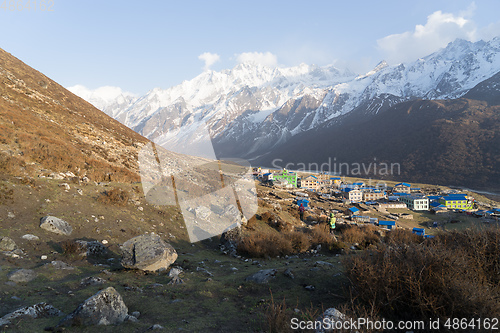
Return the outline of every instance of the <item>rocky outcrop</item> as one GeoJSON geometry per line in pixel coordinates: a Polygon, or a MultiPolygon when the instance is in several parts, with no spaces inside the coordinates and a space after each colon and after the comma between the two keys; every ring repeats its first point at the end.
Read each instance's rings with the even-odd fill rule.
{"type": "Polygon", "coordinates": [[[127,268],[138,269],[146,271],[155,271],[159,269],[167,269],[170,265],[174,263],[177,258],[177,254],[174,248],[169,244],[163,240],[157,235],[152,233],[135,237],[127,241],[121,246],[122,254],[122,258],[121,265],[127,268]]]}
{"type": "Polygon", "coordinates": [[[61,315],[61,311],[46,303],[42,302],[36,304],[32,306],[24,307],[3,316],[0,320],[0,326],[6,325],[10,324],[13,320],[23,317],[30,317],[34,319],[37,318],[52,316],[57,316],[61,315]]]}
{"type": "Polygon", "coordinates": [[[109,287],[100,291],[86,300],[76,308],[77,309],[63,319],[59,324],[59,326],[92,325],[113,325],[122,323],[128,317],[128,308],[124,303],[120,294],[112,287],[109,287]]]}
{"type": "Polygon", "coordinates": [[[222,234],[220,238],[220,250],[227,254],[236,255],[237,246],[239,241],[241,237],[241,229],[240,227],[236,227],[228,230],[223,233],[222,234]]]}
{"type": "Polygon", "coordinates": [[[70,235],[72,232],[72,227],[65,221],[56,217],[50,216],[46,216],[41,219],[40,228],[61,235],[70,235]]]}

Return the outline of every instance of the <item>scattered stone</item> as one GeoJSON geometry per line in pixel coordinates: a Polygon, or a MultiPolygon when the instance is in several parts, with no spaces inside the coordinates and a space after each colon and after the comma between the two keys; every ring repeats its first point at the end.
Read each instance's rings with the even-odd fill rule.
{"type": "Polygon", "coordinates": [[[13,320],[23,317],[30,317],[34,319],[42,317],[57,316],[61,315],[61,311],[46,303],[42,302],[36,304],[32,306],[24,307],[14,311],[0,318],[0,326],[6,325],[10,324],[13,320]]]}
{"type": "Polygon", "coordinates": [[[168,274],[169,277],[172,277],[177,276],[183,272],[181,268],[177,267],[175,267],[171,269],[170,270],[168,274]]]}
{"type": "Polygon", "coordinates": [[[48,256],[47,255],[43,255],[39,258],[41,258],[41,260],[47,260],[48,256]]]}
{"type": "Polygon", "coordinates": [[[107,249],[101,242],[95,241],[76,240],[79,246],[80,256],[85,257],[96,257],[106,255],[108,250],[107,249]]]}
{"type": "Polygon", "coordinates": [[[124,319],[127,321],[132,322],[138,322],[138,318],[132,315],[127,315],[128,316],[124,319]]]}
{"type": "Polygon", "coordinates": [[[76,190],[78,194],[82,196],[83,194],[83,190],[82,189],[78,189],[76,190]]]}
{"type": "Polygon", "coordinates": [[[0,250],[3,251],[14,251],[17,247],[16,243],[11,238],[7,237],[4,237],[0,239],[0,250]]]}
{"type": "Polygon", "coordinates": [[[121,323],[128,317],[128,308],[124,303],[120,294],[112,287],[109,287],[100,291],[86,300],[77,307],[78,308],[61,321],[58,326],[91,325],[112,325],[121,323]]]}
{"type": "Polygon", "coordinates": [[[66,183],[61,183],[63,184],[59,184],[59,186],[64,188],[65,190],[69,190],[71,189],[70,185],[66,183]]]}
{"type": "Polygon", "coordinates": [[[40,227],[45,230],[58,234],[67,236],[71,234],[72,232],[72,227],[65,221],[56,217],[50,216],[46,216],[41,219],[40,227]]]}
{"type": "Polygon", "coordinates": [[[154,324],[154,325],[147,329],[150,330],[162,330],[165,328],[159,324],[154,324]]]}
{"type": "Polygon", "coordinates": [[[139,311],[135,311],[131,313],[131,315],[137,318],[139,318],[141,314],[139,311]]]}
{"type": "Polygon", "coordinates": [[[155,271],[161,268],[167,268],[174,263],[178,256],[174,248],[168,243],[161,239],[158,235],[152,233],[135,237],[127,241],[121,246],[122,256],[121,264],[125,267],[147,271],[155,271]]]}
{"type": "Polygon", "coordinates": [[[150,289],[156,288],[163,287],[163,284],[158,283],[154,283],[150,285],[147,287],[150,289]]]}
{"type": "Polygon", "coordinates": [[[7,216],[9,216],[7,217],[12,219],[15,218],[15,214],[11,212],[8,212],[7,216]]]}
{"type": "Polygon", "coordinates": [[[98,285],[103,284],[107,281],[99,277],[95,277],[91,276],[89,277],[84,278],[80,281],[80,285],[83,286],[98,285]]]}
{"type": "Polygon", "coordinates": [[[109,243],[108,242],[107,240],[103,240],[102,243],[103,244],[105,245],[109,243]]]}
{"type": "MultiPolygon", "coordinates": [[[[50,263],[55,269],[62,270],[73,270],[74,268],[74,267],[62,261],[51,261],[51,263],[50,263]]],[[[45,264],[48,265],[50,264],[45,264]]]]}
{"type": "Polygon", "coordinates": [[[39,240],[39,237],[35,235],[30,234],[26,234],[21,237],[23,239],[25,239],[30,241],[34,241],[39,240]]]}
{"type": "Polygon", "coordinates": [[[231,267],[230,270],[236,272],[234,271],[238,271],[238,268],[234,267],[231,267]]]}
{"type": "Polygon", "coordinates": [[[204,268],[200,267],[198,267],[197,266],[196,271],[200,271],[200,272],[204,273],[209,276],[213,276],[213,274],[204,268]]]}
{"type": "Polygon", "coordinates": [[[316,288],[312,285],[306,285],[304,288],[309,291],[314,291],[315,289],[316,288]]]}
{"type": "Polygon", "coordinates": [[[143,211],[143,207],[141,205],[140,207],[139,205],[138,210],[142,212],[143,211]]]}
{"type": "Polygon", "coordinates": [[[323,327],[317,328],[315,332],[317,333],[321,333],[334,332],[334,327],[338,326],[334,323],[340,322],[338,321],[343,322],[349,320],[346,316],[336,309],[334,308],[328,308],[323,314],[323,315],[318,318],[317,321],[323,323],[323,327]]]}
{"type": "Polygon", "coordinates": [[[30,269],[20,269],[10,273],[8,276],[10,281],[12,281],[18,283],[24,283],[29,282],[36,278],[37,276],[36,272],[30,269]]]}
{"type": "Polygon", "coordinates": [[[287,269],[284,271],[284,275],[289,278],[294,279],[294,275],[292,271],[290,270],[292,269],[287,269]]]}
{"type": "Polygon", "coordinates": [[[81,180],[83,180],[81,181],[87,183],[91,181],[90,180],[88,177],[84,176],[81,180]]]}
{"type": "Polygon", "coordinates": [[[314,265],[314,266],[318,266],[325,267],[323,266],[331,267],[335,267],[335,265],[334,264],[323,261],[316,261],[314,265]]]}
{"type": "Polygon", "coordinates": [[[261,270],[249,276],[245,279],[245,281],[259,283],[259,284],[268,283],[270,279],[275,277],[277,270],[275,269],[264,269],[266,270],[261,270]]]}
{"type": "Polygon", "coordinates": [[[177,276],[174,276],[168,284],[169,285],[173,285],[184,284],[184,282],[180,277],[176,275],[177,276]]]}

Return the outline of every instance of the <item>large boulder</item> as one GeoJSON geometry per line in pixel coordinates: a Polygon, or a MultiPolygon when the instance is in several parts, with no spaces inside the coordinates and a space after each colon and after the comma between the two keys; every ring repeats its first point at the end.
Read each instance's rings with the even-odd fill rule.
{"type": "Polygon", "coordinates": [[[16,243],[11,238],[7,237],[3,237],[1,238],[0,239],[0,251],[12,251],[16,249],[17,247],[16,243]]]}
{"type": "Polygon", "coordinates": [[[86,300],[77,307],[77,309],[63,319],[58,326],[96,325],[113,325],[122,323],[128,316],[128,308],[124,303],[120,294],[112,287],[109,287],[100,291],[86,300]]]}
{"type": "Polygon", "coordinates": [[[170,265],[174,263],[177,258],[177,254],[174,248],[169,244],[163,240],[157,235],[152,233],[138,236],[127,241],[121,246],[122,256],[121,264],[125,267],[147,271],[155,271],[162,268],[167,269],[170,265]]]}
{"type": "Polygon", "coordinates": [[[65,221],[56,217],[50,216],[46,216],[41,219],[40,227],[45,230],[58,234],[63,235],[70,235],[72,232],[72,227],[65,221]]]}

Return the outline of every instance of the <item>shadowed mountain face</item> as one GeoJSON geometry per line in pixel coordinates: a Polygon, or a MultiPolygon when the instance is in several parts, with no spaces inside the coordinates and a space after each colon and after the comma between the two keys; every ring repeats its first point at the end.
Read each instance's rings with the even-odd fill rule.
{"type": "Polygon", "coordinates": [[[45,76],[3,50],[0,49],[0,172],[16,175],[34,175],[49,172],[71,172],[78,176],[85,176],[96,181],[139,181],[137,158],[139,148],[148,140],[105,114],[45,76]]]}
{"type": "MultiPolygon", "coordinates": [[[[297,136],[288,142],[286,146],[273,151],[258,160],[259,164],[284,166],[289,163],[288,168],[293,169],[304,167],[312,169],[326,162],[323,166],[323,171],[340,171],[345,175],[349,173],[355,176],[392,179],[449,185],[459,185],[498,191],[500,187],[500,106],[487,104],[487,102],[467,99],[440,101],[419,100],[400,103],[377,115],[368,116],[361,108],[341,119],[326,124],[320,128],[297,136]]],[[[475,94],[474,88],[469,94],[475,94]]]]}

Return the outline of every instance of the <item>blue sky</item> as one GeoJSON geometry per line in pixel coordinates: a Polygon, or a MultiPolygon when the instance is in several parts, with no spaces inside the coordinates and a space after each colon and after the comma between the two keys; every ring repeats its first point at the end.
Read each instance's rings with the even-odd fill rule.
{"type": "Polygon", "coordinates": [[[500,35],[500,1],[427,0],[423,1],[251,1],[124,1],[73,1],[53,0],[52,12],[29,9],[11,11],[8,7],[0,8],[0,47],[67,87],[79,84],[92,89],[104,86],[115,86],[137,94],[142,94],[155,87],[167,88],[194,77],[207,68],[218,70],[234,67],[239,61],[254,60],[273,66],[291,66],[303,63],[323,65],[333,64],[340,68],[347,67],[358,73],[366,72],[384,58],[391,64],[414,60],[438,49],[458,37],[474,41],[500,35]]]}

